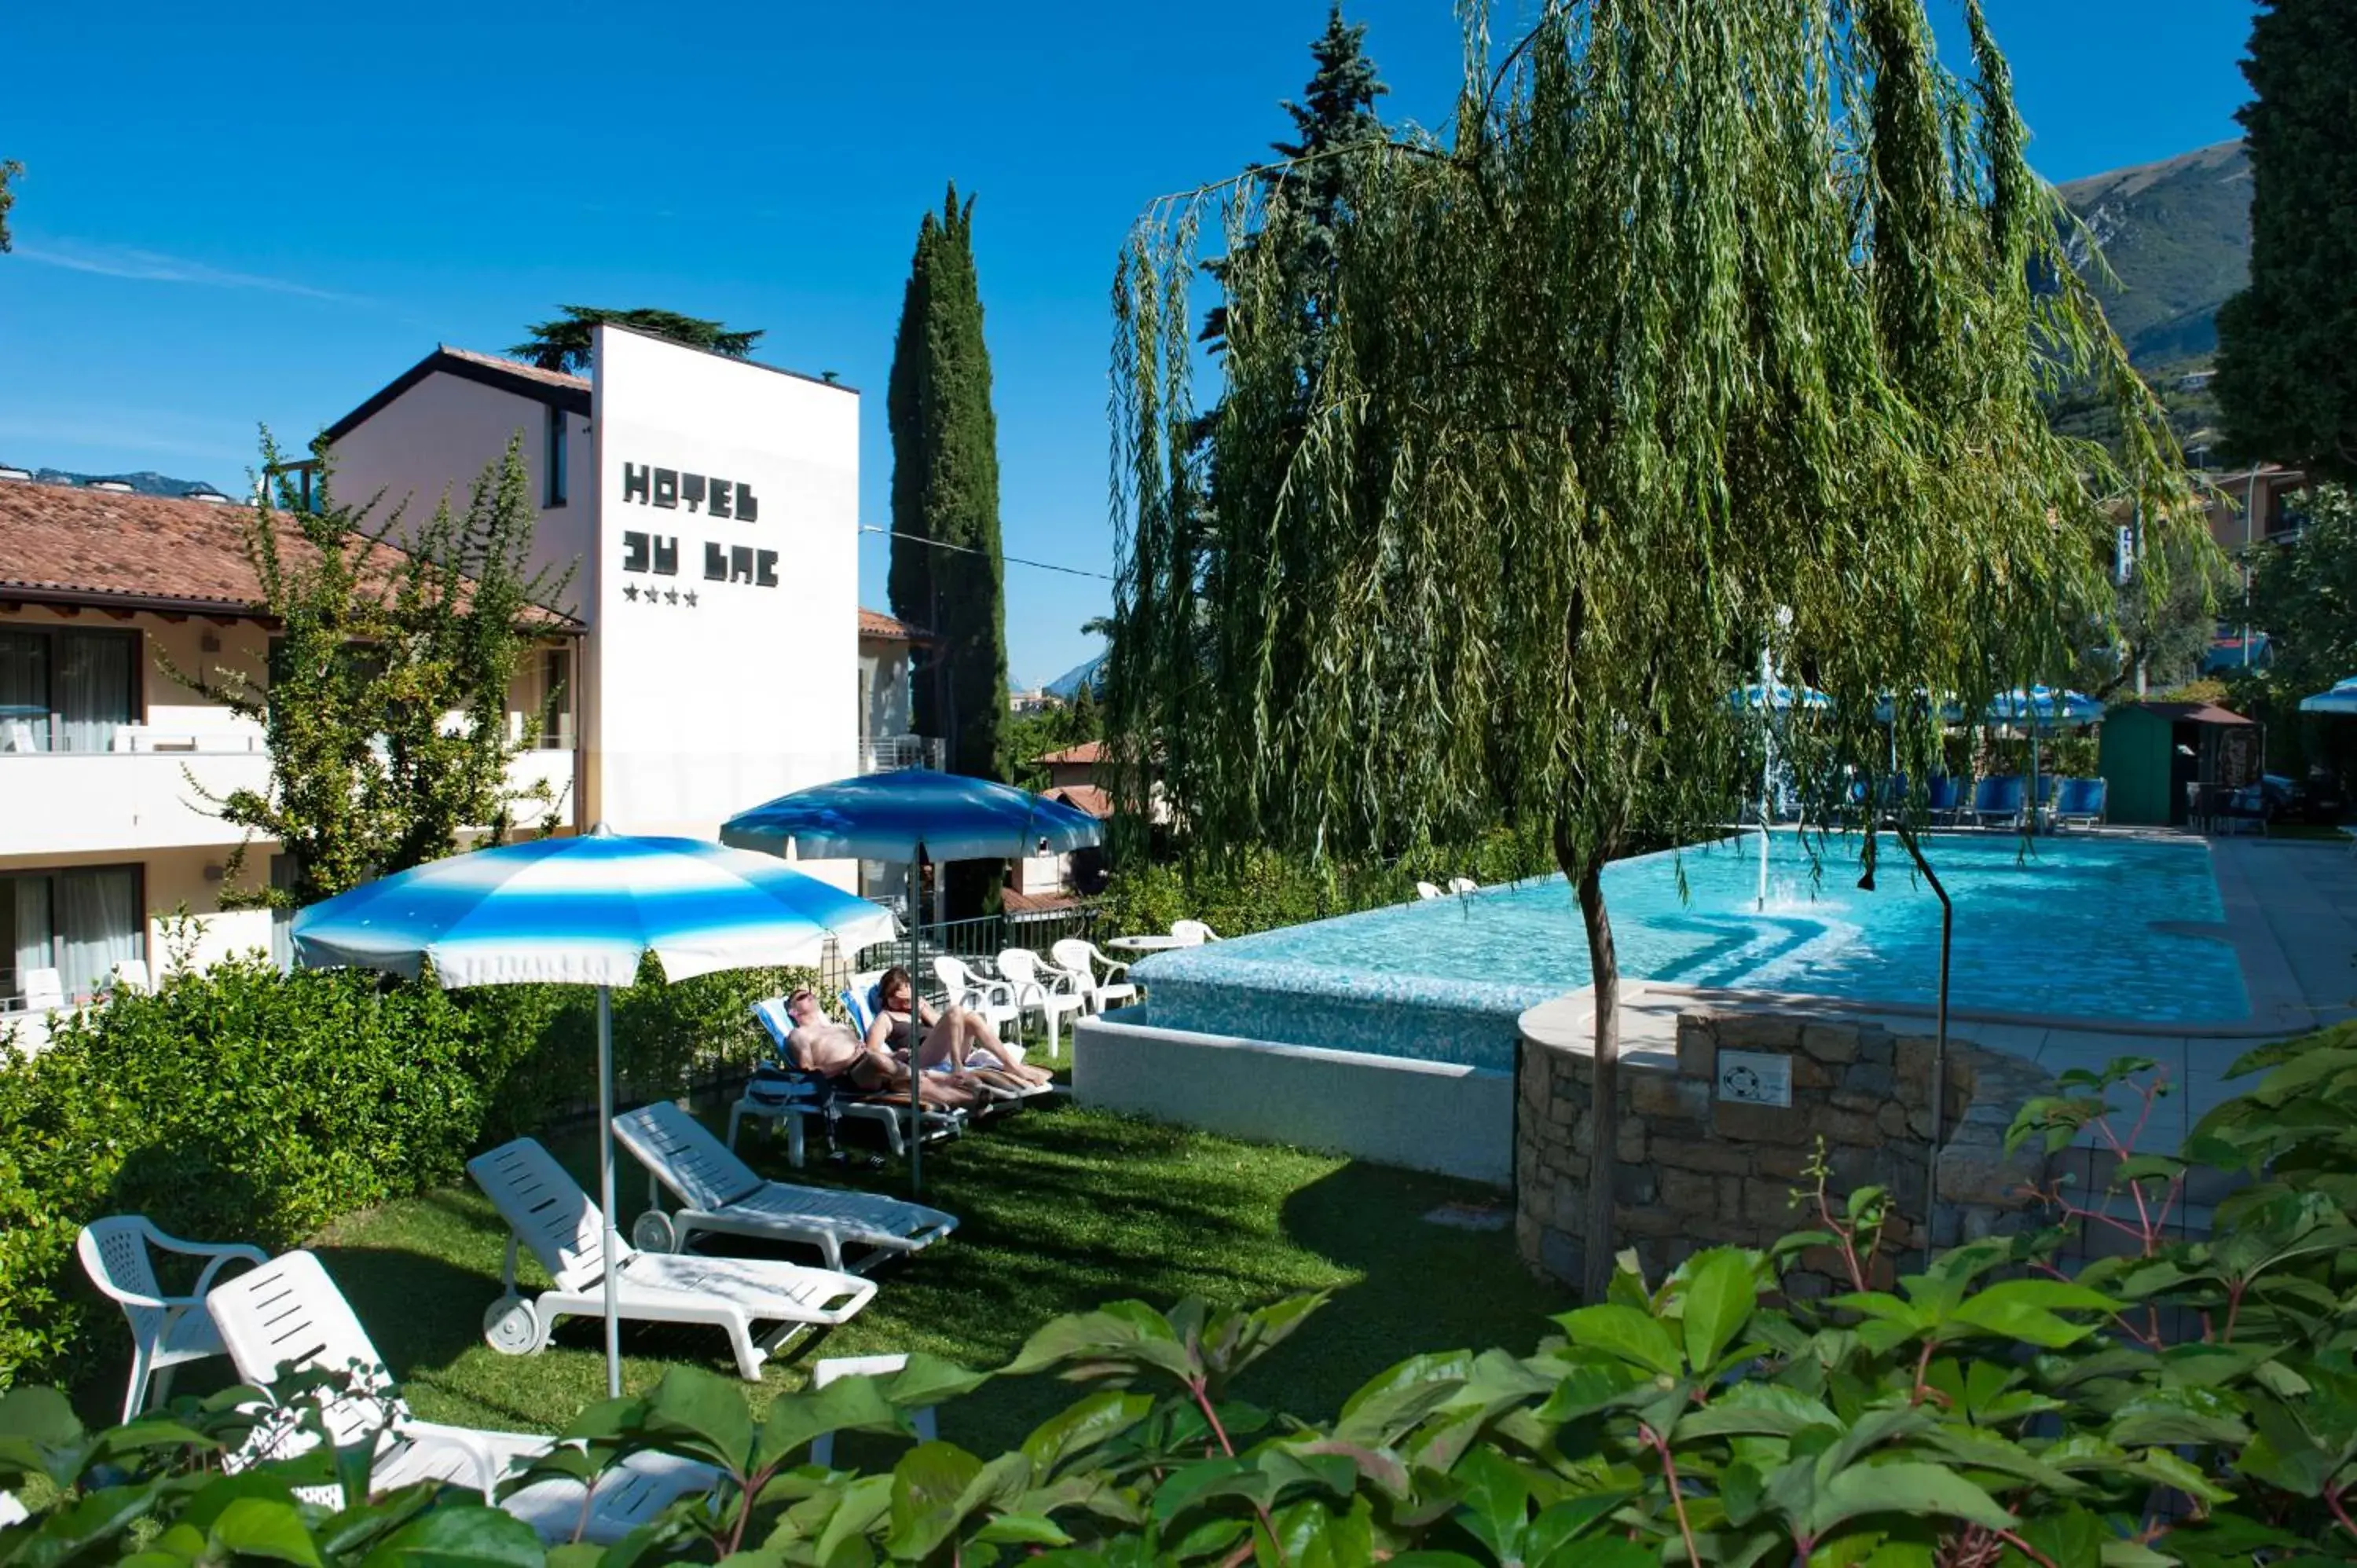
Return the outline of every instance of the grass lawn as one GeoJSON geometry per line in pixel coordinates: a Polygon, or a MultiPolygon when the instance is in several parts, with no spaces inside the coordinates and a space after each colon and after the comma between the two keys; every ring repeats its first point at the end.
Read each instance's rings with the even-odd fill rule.
{"type": "MultiPolygon", "coordinates": [[[[960,1231],[914,1259],[880,1265],[878,1294],[853,1324],[788,1348],[748,1390],[758,1408],[776,1391],[802,1386],[808,1362],[820,1357],[922,1349],[978,1369],[1003,1365],[1047,1318],[1130,1296],[1165,1307],[1186,1294],[1245,1305],[1316,1287],[1336,1293],[1327,1309],[1239,1385],[1241,1398],[1308,1415],[1331,1412],[1365,1380],[1415,1351],[1494,1345],[1526,1352],[1548,1328],[1545,1316],[1575,1305],[1570,1291],[1536,1282],[1515,1258],[1511,1231],[1473,1232],[1426,1221],[1424,1215],[1446,1202],[1503,1203],[1503,1196],[1456,1181],[1055,1104],[1026,1110],[925,1155],[926,1202],[961,1216],[960,1231]]],[[[313,1242],[424,1418],[500,1427],[553,1430],[604,1391],[600,1324],[570,1318],[536,1357],[497,1355],[480,1337],[481,1312],[496,1295],[506,1232],[488,1203],[468,1185],[348,1217],[313,1242]]],[[[1051,1380],[993,1383],[942,1414],[942,1435],[986,1454],[1009,1446],[1074,1392],[1051,1380]]],[[[625,1387],[644,1389],[673,1361],[730,1369],[724,1336],[709,1327],[625,1323],[625,1387]]],[[[758,1130],[748,1128],[744,1153],[765,1174],[815,1183],[843,1182],[905,1194],[906,1170],[817,1165],[798,1176],[758,1130]]],[[[625,1154],[616,1170],[624,1227],[644,1207],[644,1173],[625,1154]]],[[[594,1194],[594,1146],[586,1130],[551,1145],[594,1194]]],[[[763,1250],[723,1236],[707,1246],[763,1250]]],[[[526,1254],[527,1278],[544,1283],[526,1254]]]]}

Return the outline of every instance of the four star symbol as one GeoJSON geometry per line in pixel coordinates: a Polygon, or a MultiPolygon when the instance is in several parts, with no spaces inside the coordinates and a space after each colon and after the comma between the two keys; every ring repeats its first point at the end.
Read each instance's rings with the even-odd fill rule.
{"type": "Polygon", "coordinates": [[[651,606],[663,604],[677,605],[683,604],[690,608],[697,607],[699,595],[693,589],[683,592],[675,588],[668,589],[649,585],[642,590],[636,583],[626,583],[622,590],[625,599],[633,602],[642,600],[651,606]]]}

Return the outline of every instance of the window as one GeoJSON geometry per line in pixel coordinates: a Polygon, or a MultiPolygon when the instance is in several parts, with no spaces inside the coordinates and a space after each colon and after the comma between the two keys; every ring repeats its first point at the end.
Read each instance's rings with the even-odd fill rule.
{"type": "Polygon", "coordinates": [[[566,505],[566,417],[564,409],[551,405],[546,410],[544,458],[544,508],[555,508],[566,505]]]}
{"type": "Polygon", "coordinates": [[[0,751],[108,752],[118,727],[131,722],[137,713],[140,633],[122,631],[94,631],[19,628],[0,632],[0,751]]]}
{"type": "Polygon", "coordinates": [[[544,649],[541,653],[542,748],[567,750],[573,747],[575,703],[571,649],[559,647],[544,649]]]}
{"type": "Polygon", "coordinates": [[[0,875],[0,1011],[21,1010],[34,972],[54,970],[64,999],[70,1003],[92,996],[108,985],[118,963],[145,959],[145,934],[138,868],[107,867],[0,875]]]}

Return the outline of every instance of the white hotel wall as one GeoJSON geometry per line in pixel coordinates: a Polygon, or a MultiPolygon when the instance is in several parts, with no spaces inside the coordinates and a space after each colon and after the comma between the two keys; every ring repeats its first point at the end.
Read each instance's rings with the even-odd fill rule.
{"type": "MultiPolygon", "coordinates": [[[[857,394],[849,390],[603,327],[596,334],[594,428],[598,539],[579,595],[590,625],[584,681],[587,812],[622,831],[710,838],[734,811],[795,789],[851,775],[857,769],[857,394]],[[749,488],[759,503],[756,521],[625,497],[625,467],[722,478],[749,488]],[[705,576],[706,546],[776,553],[773,585],[705,576]],[[629,534],[673,542],[675,574],[626,570],[629,534]]],[[[811,866],[850,886],[854,866],[811,866]]]]}

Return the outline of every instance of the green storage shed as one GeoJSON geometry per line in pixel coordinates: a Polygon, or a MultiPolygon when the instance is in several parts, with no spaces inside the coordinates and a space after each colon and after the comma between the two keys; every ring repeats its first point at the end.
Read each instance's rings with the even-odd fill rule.
{"type": "Polygon", "coordinates": [[[2099,736],[2099,772],[2107,783],[2106,821],[2121,825],[2184,826],[2190,815],[2190,784],[2243,786],[2256,777],[2259,732],[2253,721],[2212,703],[2147,702],[2115,704],[2106,710],[2099,736]]]}

